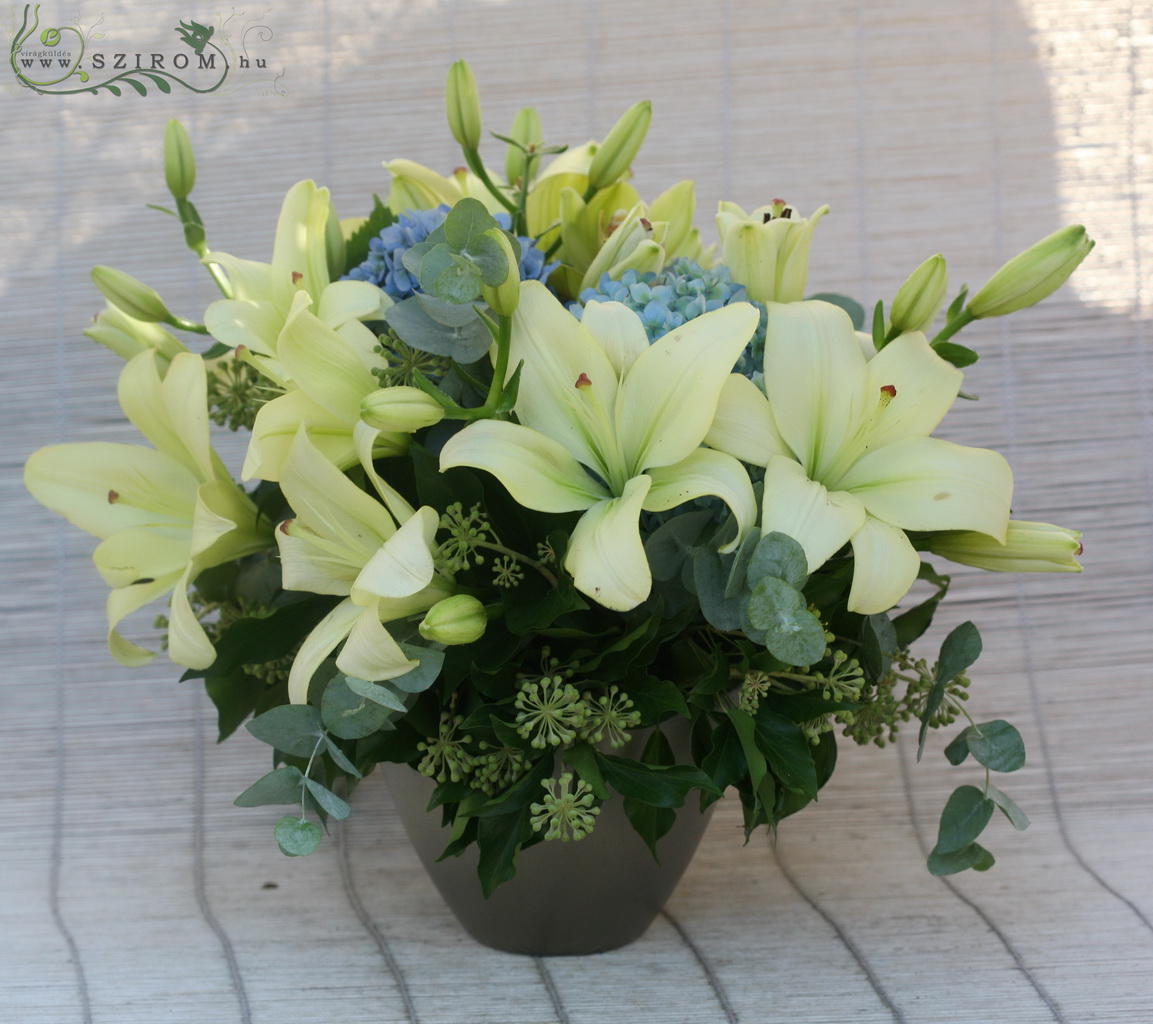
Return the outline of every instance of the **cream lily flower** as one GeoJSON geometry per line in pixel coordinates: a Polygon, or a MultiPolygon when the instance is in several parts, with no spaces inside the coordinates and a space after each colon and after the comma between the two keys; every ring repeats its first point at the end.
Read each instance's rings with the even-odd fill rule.
{"type": "Polygon", "coordinates": [[[345,597],[306,637],[291,669],[288,684],[291,702],[306,703],[312,676],[337,645],[345,644],[335,664],[345,674],[368,680],[394,679],[416,667],[382,624],[427,611],[454,593],[452,582],[436,572],[433,551],[440,516],[429,506],[414,511],[398,494],[389,509],[354,484],[316,449],[302,429],[294,439],[282,472],[281,487],[296,516],[280,524],[275,535],[281,552],[284,588],[345,597]]]}
{"type": "MultiPolygon", "coordinates": [[[[492,214],[506,209],[489,191],[479,177],[466,169],[459,169],[450,177],[443,176],[427,167],[408,159],[397,159],[384,162],[383,166],[393,177],[386,205],[396,215],[412,210],[431,209],[443,204],[453,206],[463,198],[470,197],[482,202],[492,214]]],[[[490,178],[499,182],[499,177],[490,171],[490,178]]]]}
{"type": "Polygon", "coordinates": [[[159,372],[160,357],[146,350],[127,362],[119,380],[119,399],[125,414],[156,448],[97,442],[60,445],[42,449],[28,458],[24,483],[37,500],[103,541],[94,552],[94,563],[111,589],[107,602],[109,650],[121,663],[134,666],[149,662],[155,655],[122,637],[116,627],[127,615],[172,590],[168,654],[174,662],[196,670],[211,666],[216,652],[189,605],[188,588],[202,570],[267,548],[272,544],[271,527],[261,523],[255,506],[233,481],[210,446],[204,359],[192,353],[176,354],[162,382],[159,372]]]}
{"type": "Polygon", "coordinates": [[[205,323],[213,337],[243,353],[245,359],[283,388],[292,378],[279,359],[278,339],[293,311],[303,307],[344,338],[369,366],[377,337],[360,321],[380,319],[392,300],[377,286],[363,281],[332,281],[328,254],[335,235],[339,244],[340,227],[333,215],[328,191],[307,180],[294,185],[286,196],[279,216],[271,265],[259,263],[216,252],[206,254],[205,262],[220,264],[227,271],[234,293],[233,298],[217,300],[206,309],[205,323]]]}
{"type": "Polygon", "coordinates": [[[812,234],[817,223],[829,210],[823,205],[809,218],[796,218],[783,201],[777,200],[772,205],[758,208],[748,214],[737,204],[721,201],[716,221],[721,241],[721,262],[730,269],[733,280],[745,286],[749,300],[761,302],[793,302],[803,300],[812,234]]]}
{"type": "Polygon", "coordinates": [[[278,339],[278,358],[293,383],[292,389],[262,406],[255,419],[241,477],[278,481],[291,444],[302,426],[326,458],[342,471],[359,460],[376,483],[379,479],[372,466],[373,458],[401,454],[408,449],[409,439],[405,434],[374,429],[361,421],[361,406],[364,399],[378,390],[378,383],[352,346],[339,334],[303,306],[291,312],[278,339]]]}
{"type": "Polygon", "coordinates": [[[754,385],[734,376],[721,399],[724,410],[705,442],[766,468],[761,529],[789,534],[804,547],[811,573],[848,542],[855,556],[848,610],[865,614],[888,610],[904,596],[918,574],[920,558],[903,531],[972,530],[1004,544],[1008,527],[1013,475],[1004,457],[990,450],[965,447],[929,436],[957,397],[963,374],[932,351],[922,333],[902,334],[866,363],[848,315],[824,302],[769,303],[764,372],[767,401],[754,385]]]}
{"type": "Polygon", "coordinates": [[[640,511],[665,511],[701,495],[719,495],[735,513],[741,539],[755,517],[755,500],[748,475],[736,458],[699,447],[712,421],[725,379],[758,323],[757,311],[749,304],[735,304],[694,319],[650,345],[639,317],[619,303],[590,303],[579,322],[539,283],[526,281],[513,320],[509,367],[524,361],[516,412],[519,424],[488,419],[472,423],[448,441],[441,453],[441,467],[469,466],[491,472],[522,506],[546,512],[584,511],[573,533],[565,562],[578,590],[610,609],[627,610],[645,600],[651,588],[651,575],[639,531],[640,511]]]}

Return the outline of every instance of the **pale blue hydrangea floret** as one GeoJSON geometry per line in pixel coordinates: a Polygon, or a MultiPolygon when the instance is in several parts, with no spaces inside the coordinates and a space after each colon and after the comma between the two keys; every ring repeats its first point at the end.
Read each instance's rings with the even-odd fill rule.
{"type": "MultiPolygon", "coordinates": [[[[443,223],[450,209],[443,204],[435,209],[407,211],[370,241],[368,258],[346,275],[346,279],[366,281],[377,285],[397,302],[414,295],[419,289],[418,282],[403,265],[403,256],[407,250],[425,240],[429,234],[443,223]]],[[[519,265],[521,279],[545,281],[560,263],[546,263],[545,254],[536,246],[531,238],[519,237],[521,256],[519,265]]],[[[512,218],[506,213],[496,213],[495,218],[504,230],[510,230],[512,218]]]]}
{"type": "MultiPolygon", "coordinates": [[[[589,301],[619,301],[641,316],[650,342],[690,320],[731,303],[749,301],[744,287],[733,282],[727,268],[719,265],[707,270],[692,260],[682,257],[660,271],[640,274],[631,269],[624,272],[619,280],[612,280],[607,273],[602,276],[597,286],[583,291],[578,302],[569,307],[578,320],[589,301]]],[[[762,362],[767,313],[761,303],[754,303],[762,314],[757,330],[735,367],[736,371],[752,377],[762,362]]]]}

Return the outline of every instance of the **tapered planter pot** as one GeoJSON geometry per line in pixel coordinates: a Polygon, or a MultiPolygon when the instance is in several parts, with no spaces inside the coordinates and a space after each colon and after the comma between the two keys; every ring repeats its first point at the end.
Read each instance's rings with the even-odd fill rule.
{"type": "Polygon", "coordinates": [[[621,947],[639,938],[659,913],[690,862],[706,828],[712,808],[701,814],[696,793],[678,810],[675,827],[658,842],[659,864],[625,816],[619,796],[605,802],[592,833],[578,842],[545,841],[519,853],[516,876],[485,900],[477,874],[477,852],[474,844],[462,855],[437,862],[449,839],[448,830],[441,827],[440,810],[426,810],[435,784],[406,765],[381,765],[402,822],[427,871],[445,901],[467,933],[485,945],[508,952],[541,956],[593,954],[621,947]]]}

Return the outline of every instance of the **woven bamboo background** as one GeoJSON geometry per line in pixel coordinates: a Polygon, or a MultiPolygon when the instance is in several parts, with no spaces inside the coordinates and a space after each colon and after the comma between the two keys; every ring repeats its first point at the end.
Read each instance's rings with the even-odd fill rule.
{"type": "Polygon", "coordinates": [[[191,4],[43,4],[43,24],[101,18],[106,51],[149,51],[169,41],[178,18],[211,22],[270,66],[229,94],[38,97],[0,77],[0,308],[3,326],[0,765],[0,1021],[4,1024],[301,1024],[361,1021],[431,1024],[814,1022],[1147,1022],[1153,1020],[1153,435],[1153,280],[1153,13],[1147,0],[618,0],[422,0],[268,5],[219,15],[191,4]],[[987,640],[972,700],[980,718],[1008,717],[1024,731],[1030,763],[1005,785],[1034,819],[1027,833],[991,825],[994,871],[938,881],[922,866],[946,794],[974,773],[946,765],[939,737],[919,765],[912,748],[849,750],[819,805],[743,848],[734,807],[723,807],[667,912],[634,947],[595,958],[537,961],[482,950],[457,929],[407,848],[378,779],[362,787],[353,817],[315,857],[292,861],[277,854],[269,831],[280,810],[238,811],[230,800],[264,770],[267,749],[241,735],[217,749],[209,702],[166,661],[131,673],[112,663],[103,646],[103,588],[89,560],[93,542],[40,509],[22,491],[20,465],[39,444],[94,438],[135,442],[113,401],[118,359],[79,336],[99,304],[86,274],[102,262],[148,279],[178,311],[195,317],[212,287],[184,251],[170,221],[142,205],[165,200],[159,145],[168,118],[186,120],[201,166],[196,196],[215,248],[266,261],[281,194],[303,176],[329,184],[343,216],[357,215],[386,183],[380,160],[403,155],[446,170],[458,159],[441,127],[443,72],[458,55],[474,64],[489,126],[503,130],[523,102],[539,107],[549,140],[599,137],[634,98],[652,97],[657,115],[635,179],[648,196],[685,176],[698,180],[702,227],[721,195],[752,207],[782,195],[804,212],[831,204],[814,243],[810,287],[890,300],[907,271],[937,250],[948,256],[953,282],[977,284],[1004,259],[1066,221],[1082,220],[1100,243],[1074,285],[1040,308],[965,332],[982,357],[965,384],[982,399],[950,414],[946,436],[1003,450],[1016,469],[1016,514],[1085,530],[1085,574],[1031,579],[962,572],[935,636],[972,617],[987,640]]]}

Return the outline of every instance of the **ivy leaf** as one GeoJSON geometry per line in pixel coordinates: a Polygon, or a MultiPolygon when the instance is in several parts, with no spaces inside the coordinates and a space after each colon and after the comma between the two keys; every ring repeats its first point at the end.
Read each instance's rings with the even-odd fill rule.
{"type": "Polygon", "coordinates": [[[990,722],[971,726],[966,730],[969,750],[977,761],[990,770],[1005,773],[1016,771],[1024,766],[1026,757],[1024,742],[1018,730],[1005,720],[995,720],[990,722]]]}
{"type": "Polygon", "coordinates": [[[578,778],[589,786],[596,798],[601,800],[609,799],[610,795],[598,765],[593,748],[587,743],[578,743],[562,752],[562,760],[576,771],[578,778]]]}
{"type": "Polygon", "coordinates": [[[373,194],[373,208],[368,217],[351,235],[346,242],[345,250],[346,256],[346,273],[365,261],[368,256],[371,239],[378,236],[380,232],[396,221],[395,215],[383,204],[378,195],[373,194]]]}
{"type": "Polygon", "coordinates": [[[670,808],[656,807],[642,801],[626,797],[623,801],[623,810],[635,830],[645,842],[653,856],[654,861],[658,862],[657,841],[670,831],[676,820],[676,812],[670,808]]]}
{"type": "Polygon", "coordinates": [[[479,819],[477,830],[477,842],[479,850],[478,873],[484,896],[489,897],[501,884],[514,876],[516,856],[522,842],[531,835],[530,812],[527,805],[514,813],[479,819]]]}
{"type": "Polygon", "coordinates": [[[303,776],[299,768],[286,766],[277,769],[267,774],[253,784],[234,800],[234,805],[241,807],[254,807],[267,805],[300,803],[301,797],[301,787],[303,783],[303,776]]]}
{"type": "Polygon", "coordinates": [[[810,743],[799,724],[769,710],[762,704],[755,717],[757,745],[765,755],[776,777],[788,788],[797,790],[812,798],[816,797],[818,789],[817,776],[810,743]]]}
{"type": "Polygon", "coordinates": [[[862,623],[860,635],[861,648],[860,661],[867,678],[877,682],[883,679],[891,669],[893,656],[899,648],[896,629],[886,613],[876,613],[865,617],[862,623]]]}
{"type": "Polygon", "coordinates": [[[991,819],[995,806],[994,802],[983,794],[977,787],[966,785],[957,788],[951,795],[941,815],[935,852],[942,855],[953,854],[969,846],[980,834],[991,819]]]}
{"type": "Polygon", "coordinates": [[[939,709],[943,701],[947,685],[976,661],[982,651],[982,641],[978,630],[970,620],[953,629],[942,644],[933,684],[926,699],[926,704],[920,719],[921,723],[917,759],[922,757],[930,721],[939,709]]]}
{"type": "Polygon", "coordinates": [[[275,707],[265,712],[247,724],[248,731],[258,739],[289,755],[301,757],[311,757],[323,733],[320,711],[311,705],[292,704],[275,707]]]}
{"type": "Polygon", "coordinates": [[[597,752],[596,757],[605,782],[623,796],[639,800],[657,807],[673,808],[682,806],[689,792],[696,789],[720,795],[710,777],[698,768],[689,765],[651,766],[629,759],[597,752]]]}
{"type": "Polygon", "coordinates": [[[988,788],[988,796],[1005,815],[1016,830],[1023,831],[1028,828],[1030,821],[1025,813],[1007,794],[989,784],[988,788]]]}
{"type": "Polygon", "coordinates": [[[305,856],[315,851],[323,838],[323,832],[319,825],[305,819],[300,819],[293,815],[287,815],[280,820],[275,827],[274,834],[279,847],[286,856],[305,856]]]}
{"type": "Polygon", "coordinates": [[[725,713],[735,732],[750,779],[750,788],[753,793],[757,793],[762,781],[768,772],[768,761],[756,742],[756,723],[752,716],[740,709],[728,708],[725,713]]]}
{"type": "Polygon", "coordinates": [[[304,781],[308,790],[319,806],[330,815],[338,820],[342,820],[348,817],[351,809],[348,803],[314,779],[306,777],[304,781]]]}

